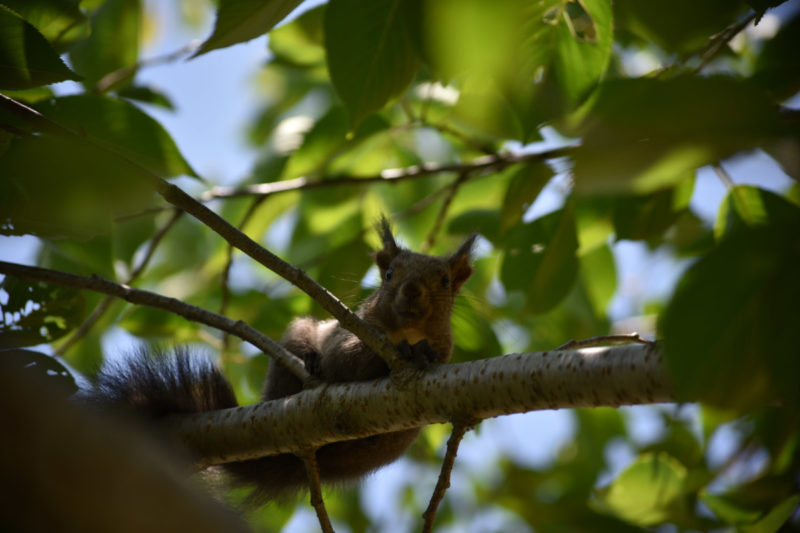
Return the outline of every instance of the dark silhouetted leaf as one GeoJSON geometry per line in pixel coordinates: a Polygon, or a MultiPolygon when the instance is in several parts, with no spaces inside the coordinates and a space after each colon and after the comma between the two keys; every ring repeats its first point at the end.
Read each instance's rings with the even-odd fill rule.
{"type": "Polygon", "coordinates": [[[0,5],[0,89],[25,89],[67,80],[79,80],[80,76],[71,71],[61,60],[48,42],[36,28],[5,6],[0,5]]]}
{"type": "Polygon", "coordinates": [[[774,105],[762,90],[750,84],[726,77],[699,78],[686,76],[667,80],[649,79],[620,79],[604,83],[590,114],[577,134],[583,135],[583,145],[575,151],[575,170],[576,190],[587,193],[633,192],[646,193],[683,181],[688,173],[700,166],[720,160],[740,150],[755,148],[768,138],[779,139],[786,135],[786,128],[774,105]]]}
{"type": "Polygon", "coordinates": [[[549,310],[565,297],[574,284],[578,269],[576,253],[578,246],[575,226],[573,205],[570,201],[565,208],[509,230],[505,240],[505,251],[501,272],[501,279],[507,289],[524,291],[527,296],[527,306],[533,313],[540,313],[549,310]]]}
{"type": "Polygon", "coordinates": [[[75,290],[36,282],[29,282],[8,275],[0,284],[0,292],[7,295],[6,304],[0,304],[0,314],[4,319],[0,324],[0,349],[4,349],[38,345],[51,342],[61,337],[80,324],[85,312],[84,300],[80,292],[75,290]]]}
{"type": "Polygon", "coordinates": [[[800,367],[793,333],[800,319],[797,297],[800,292],[800,279],[797,275],[797,266],[800,262],[800,209],[795,208],[792,214],[759,226],[743,228],[724,238],[719,244],[685,273],[661,319],[666,358],[680,398],[699,400],[721,407],[743,410],[780,399],[788,404],[799,400],[796,380],[800,367]]]}

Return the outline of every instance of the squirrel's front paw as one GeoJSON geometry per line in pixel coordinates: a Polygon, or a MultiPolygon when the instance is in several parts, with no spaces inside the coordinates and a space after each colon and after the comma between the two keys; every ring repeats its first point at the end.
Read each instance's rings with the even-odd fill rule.
{"type": "Polygon", "coordinates": [[[423,340],[411,346],[406,339],[397,344],[397,348],[403,358],[411,363],[415,367],[419,369],[423,369],[435,362],[440,360],[440,358],[427,341],[423,340]]]}

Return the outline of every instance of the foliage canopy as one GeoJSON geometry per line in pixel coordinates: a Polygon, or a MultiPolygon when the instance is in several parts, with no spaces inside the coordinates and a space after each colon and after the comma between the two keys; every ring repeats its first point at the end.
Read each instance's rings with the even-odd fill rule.
{"type": "MultiPolygon", "coordinates": [[[[494,468],[503,480],[461,477],[462,489],[441,510],[437,524],[459,526],[496,511],[497,529],[624,531],[669,523],[686,530],[733,527],[747,531],[776,531],[800,505],[797,476],[800,465],[800,350],[792,334],[800,321],[800,188],[765,187],[764,176],[735,176],[745,184],[733,184],[723,167],[756,150],[765,153],[793,180],[800,178],[800,112],[795,108],[800,87],[800,9],[796,2],[732,1],[524,0],[331,0],[284,20],[302,1],[220,0],[215,27],[190,60],[268,33],[269,61],[255,67],[264,106],[253,110],[247,138],[261,155],[251,173],[231,187],[214,187],[185,159],[166,130],[147,112],[155,106],[172,108],[168,92],[140,84],[137,74],[153,62],[139,56],[144,29],[153,13],[140,0],[0,0],[0,125],[0,234],[37,236],[39,266],[111,279],[171,295],[247,323],[275,339],[295,315],[320,313],[320,307],[269,272],[257,271],[200,222],[173,213],[142,173],[176,179],[227,219],[353,305],[368,292],[369,251],[377,242],[368,229],[381,213],[390,213],[410,248],[445,250],[470,230],[483,236],[475,273],[453,319],[457,361],[516,351],[548,350],[566,341],[609,333],[615,326],[608,305],[620,289],[614,252],[622,241],[636,241],[686,267],[671,297],[638,305],[633,315],[663,346],[679,397],[700,402],[702,430],[697,436],[683,417],[662,409],[660,436],[646,445],[632,438],[622,412],[608,409],[574,412],[575,436],[546,467],[536,468],[503,457],[494,468]],[[706,220],[696,211],[698,171],[712,165],[728,187],[715,221],[706,220]],[[714,461],[708,449],[716,434],[733,429],[740,446],[725,465],[714,461]],[[608,452],[617,445],[635,458],[610,477],[608,452]],[[34,119],[7,98],[28,105],[47,120],[34,119]],[[781,26],[772,36],[758,30],[778,20],[781,26]],[[742,464],[757,472],[728,479],[742,464]],[[68,90],[53,83],[77,80],[68,90]]],[[[72,368],[89,373],[102,362],[101,337],[114,326],[146,341],[206,343],[216,349],[243,402],[254,401],[267,365],[266,356],[168,313],[6,276],[0,284],[0,349],[50,344],[72,368]],[[105,308],[79,336],[76,330],[99,305],[105,308]]],[[[355,530],[368,528],[369,519],[355,488],[331,496],[332,514],[355,530]]],[[[434,469],[443,432],[430,427],[409,455],[415,467],[434,469]]],[[[417,484],[406,479],[395,513],[421,513],[417,484]]],[[[292,509],[273,507],[252,519],[269,530],[287,523],[292,509]]]]}

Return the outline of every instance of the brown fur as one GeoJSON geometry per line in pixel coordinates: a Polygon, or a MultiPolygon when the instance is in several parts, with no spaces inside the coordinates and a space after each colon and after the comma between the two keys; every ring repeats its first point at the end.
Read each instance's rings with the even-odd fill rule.
{"type": "MultiPolygon", "coordinates": [[[[383,248],[373,255],[381,274],[382,284],[360,307],[357,314],[368,323],[380,330],[418,365],[448,362],[451,356],[453,344],[450,321],[454,300],[461,287],[471,274],[470,253],[474,239],[472,235],[451,257],[435,257],[412,252],[397,245],[385,218],[379,227],[383,248]]],[[[385,362],[352,333],[344,329],[334,320],[322,321],[302,316],[291,323],[281,342],[289,350],[303,359],[311,373],[328,382],[365,381],[387,376],[389,371],[385,362]]],[[[322,482],[340,482],[358,478],[399,458],[419,433],[419,428],[326,445],[316,452],[322,482]]],[[[257,477],[260,488],[254,492],[251,499],[256,504],[285,492],[302,488],[306,482],[302,463],[295,456],[286,454],[240,463],[234,468],[239,476],[251,480],[257,477]]],[[[302,391],[302,383],[281,365],[272,364],[262,394],[262,400],[273,400],[302,391]]]]}

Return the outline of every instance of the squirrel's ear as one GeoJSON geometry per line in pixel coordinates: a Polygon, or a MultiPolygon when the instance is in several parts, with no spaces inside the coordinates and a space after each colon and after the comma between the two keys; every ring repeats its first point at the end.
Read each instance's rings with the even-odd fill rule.
{"type": "Polygon", "coordinates": [[[376,263],[381,270],[386,270],[394,257],[396,257],[400,250],[396,243],[391,231],[391,228],[386,217],[382,216],[380,221],[376,226],[379,235],[383,245],[382,249],[375,253],[373,256],[376,263]]]}
{"type": "Polygon", "coordinates": [[[451,271],[451,282],[454,290],[458,291],[463,284],[467,281],[472,274],[473,270],[470,264],[472,248],[477,237],[477,234],[471,234],[453,255],[448,260],[451,271]]]}

